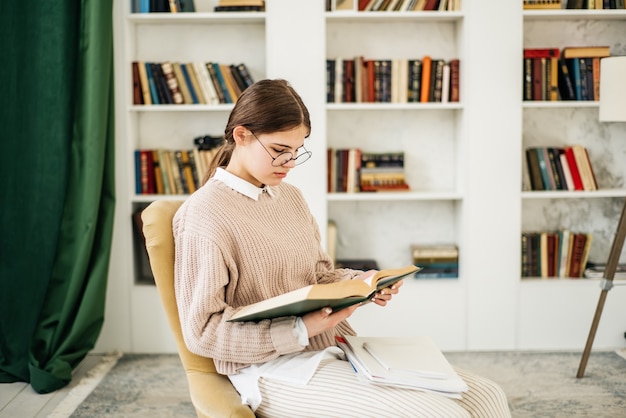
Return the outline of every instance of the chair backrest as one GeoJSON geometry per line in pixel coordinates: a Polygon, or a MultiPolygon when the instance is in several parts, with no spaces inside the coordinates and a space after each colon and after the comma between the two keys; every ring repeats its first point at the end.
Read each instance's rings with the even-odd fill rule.
{"type": "Polygon", "coordinates": [[[172,220],[182,201],[157,200],[150,204],[142,213],[143,231],[151,267],[160,297],[166,313],[170,327],[173,333],[181,361],[186,373],[191,401],[199,418],[215,418],[219,417],[240,418],[254,418],[254,413],[247,405],[242,404],[240,396],[226,376],[217,373],[213,360],[207,357],[203,357],[190,352],[184,343],[175,296],[174,283],[174,272],[175,248],[172,227],[172,220]]]}
{"type": "Polygon", "coordinates": [[[172,222],[174,215],[183,201],[159,200],[150,204],[142,213],[143,231],[151,267],[160,297],[166,313],[170,327],[174,335],[178,351],[185,370],[193,370],[216,373],[215,365],[211,358],[202,357],[190,352],[184,343],[174,291],[174,241],[172,229],[172,222]]]}

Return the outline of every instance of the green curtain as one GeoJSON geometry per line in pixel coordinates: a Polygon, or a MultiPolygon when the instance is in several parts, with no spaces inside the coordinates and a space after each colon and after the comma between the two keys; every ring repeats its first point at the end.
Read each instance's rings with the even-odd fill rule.
{"type": "Polygon", "coordinates": [[[70,383],[72,371],[93,347],[102,328],[115,203],[114,187],[113,0],[59,0],[52,2],[26,0],[5,3],[0,18],[0,49],[3,63],[0,67],[0,172],[2,180],[0,226],[0,382],[28,381],[37,392],[48,393],[70,383]]]}

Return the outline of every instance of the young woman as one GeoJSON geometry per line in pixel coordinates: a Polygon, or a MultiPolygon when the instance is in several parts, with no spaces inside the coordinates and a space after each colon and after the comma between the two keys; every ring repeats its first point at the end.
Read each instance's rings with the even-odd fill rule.
{"type": "MultiPolygon", "coordinates": [[[[352,307],[335,312],[325,309],[297,317],[287,317],[257,322],[226,322],[239,308],[310,284],[362,279],[366,272],[334,268],[332,261],[322,248],[318,227],[299,189],[283,181],[291,170],[311,157],[304,144],[311,131],[309,113],[301,98],[285,80],[261,80],[242,93],[230,115],[225,131],[225,142],[213,161],[206,183],[187,199],[175,216],[173,227],[176,247],[176,294],[184,338],[191,352],[213,358],[218,371],[229,376],[245,403],[249,404],[258,416],[285,417],[403,417],[429,416],[450,417],[510,417],[505,395],[495,383],[458,370],[470,389],[460,400],[414,390],[362,384],[335,344],[334,336],[344,334],[355,335],[346,320],[358,307],[352,307]]],[[[394,287],[380,291],[373,300],[384,307],[402,285],[399,281],[394,287]]]]}

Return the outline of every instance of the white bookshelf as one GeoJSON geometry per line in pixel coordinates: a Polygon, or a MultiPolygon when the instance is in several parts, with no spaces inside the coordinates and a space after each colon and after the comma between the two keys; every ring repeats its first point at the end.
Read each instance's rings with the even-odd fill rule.
{"type": "MultiPolygon", "coordinates": [[[[573,231],[588,232],[593,235],[589,261],[606,262],[626,193],[626,166],[623,159],[626,154],[626,125],[602,123],[598,122],[598,101],[569,101],[565,102],[523,102],[523,131],[522,148],[537,146],[563,146],[580,143],[588,149],[600,190],[579,192],[553,191],[540,192],[522,191],[522,231],[568,229],[573,231]]],[[[600,292],[599,281],[568,279],[525,279],[520,283],[517,339],[519,349],[557,349],[567,347],[584,347],[600,292]]],[[[623,35],[626,31],[626,12],[622,10],[561,10],[556,12],[544,11],[524,11],[524,48],[606,45],[610,45],[612,55],[625,55],[623,35]]],[[[616,319],[620,317],[618,300],[625,294],[617,288],[607,297],[607,306],[593,347],[612,347],[624,345],[623,328],[616,319]]],[[[524,153],[521,164],[526,164],[524,153]]]]}
{"type": "MultiPolygon", "coordinates": [[[[311,113],[313,129],[306,147],[314,152],[311,160],[290,173],[288,180],[302,189],[325,238],[328,219],[336,221],[339,229],[339,256],[375,258],[383,268],[411,263],[409,244],[416,242],[455,242],[461,250],[459,279],[405,281],[402,293],[385,309],[370,305],[353,316],[351,322],[363,335],[431,334],[443,350],[583,349],[599,292],[597,281],[545,280],[525,281],[520,280],[520,233],[525,227],[552,223],[545,216],[545,207],[604,220],[594,225],[599,241],[607,241],[614,229],[612,202],[625,196],[626,164],[622,164],[626,126],[597,123],[597,103],[522,103],[521,48],[559,33],[552,25],[565,25],[569,45],[596,32],[597,41],[619,42],[615,32],[626,33],[623,13],[617,12],[540,11],[523,13],[521,4],[502,7],[498,1],[463,2],[463,11],[435,13],[382,13],[324,12],[324,3],[268,0],[265,13],[211,13],[217,0],[195,0],[198,13],[181,15],[131,15],[128,0],[115,0],[116,118],[116,158],[117,204],[105,323],[96,351],[171,352],[176,350],[154,286],[135,284],[131,212],[155,199],[179,199],[185,196],[144,196],[134,194],[133,149],[145,147],[189,148],[193,136],[222,133],[231,106],[132,106],[130,63],[134,60],[246,62],[255,78],[287,78],[303,97],[311,113]],[[375,58],[418,58],[423,55],[461,59],[461,103],[440,104],[326,104],[325,58],[357,55],[375,58]],[[534,141],[526,138],[547,120],[561,120],[553,129],[566,133],[562,140],[604,143],[613,153],[606,172],[612,172],[611,183],[598,192],[537,194],[521,190],[522,147],[534,141]],[[326,147],[354,146],[358,139],[374,151],[403,150],[408,158],[407,175],[412,189],[410,193],[369,194],[327,194],[326,189],[326,147]]],[[[610,294],[594,347],[623,346],[623,310],[617,302],[625,293],[617,287],[610,294]]]]}

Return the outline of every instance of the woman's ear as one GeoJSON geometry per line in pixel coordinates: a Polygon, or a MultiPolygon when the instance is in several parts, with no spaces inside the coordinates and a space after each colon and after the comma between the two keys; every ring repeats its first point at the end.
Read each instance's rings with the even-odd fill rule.
{"type": "Polygon", "coordinates": [[[237,145],[241,145],[245,141],[245,137],[250,134],[249,130],[243,126],[239,125],[240,126],[236,126],[233,130],[233,138],[235,142],[237,145]]]}

